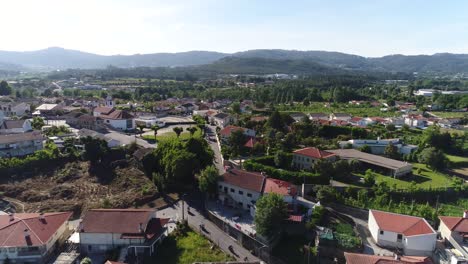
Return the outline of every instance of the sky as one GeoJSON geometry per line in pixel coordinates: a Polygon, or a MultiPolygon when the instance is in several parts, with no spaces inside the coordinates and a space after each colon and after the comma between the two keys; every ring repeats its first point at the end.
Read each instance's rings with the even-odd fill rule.
{"type": "Polygon", "coordinates": [[[433,0],[257,0],[175,0],[169,1],[155,0],[1,0],[0,5],[0,23],[1,27],[0,50],[26,51],[43,49],[49,47],[61,47],[106,55],[188,51],[193,50],[204,50],[224,52],[234,52],[255,49],[280,49],[337,51],[371,57],[393,54],[430,54],[442,52],[468,53],[468,1],[460,0],[439,1],[433,0]]]}

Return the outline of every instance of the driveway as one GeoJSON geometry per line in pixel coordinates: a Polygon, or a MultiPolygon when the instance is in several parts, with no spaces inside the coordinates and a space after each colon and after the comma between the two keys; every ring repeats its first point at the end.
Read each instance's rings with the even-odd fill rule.
{"type": "Polygon", "coordinates": [[[218,170],[221,175],[225,172],[224,169],[223,160],[221,152],[219,148],[219,147],[216,135],[216,127],[207,125],[205,128],[206,136],[207,137],[205,137],[207,141],[214,153],[214,164],[218,170]],[[214,138],[217,140],[212,141],[208,138],[214,138]]]}
{"type": "Polygon", "coordinates": [[[364,249],[363,252],[365,254],[374,255],[393,256],[394,253],[386,249],[379,247],[374,241],[372,237],[368,228],[368,210],[350,207],[338,204],[334,204],[330,207],[325,207],[333,213],[346,216],[350,218],[354,221],[357,230],[363,242],[364,249]]]}
{"type": "MultiPolygon", "coordinates": [[[[194,203],[190,202],[184,204],[184,217],[188,222],[191,228],[201,233],[217,245],[218,245],[221,250],[242,262],[246,256],[249,261],[259,261],[259,259],[251,254],[248,250],[237,244],[235,240],[220,229],[208,219],[197,209],[191,206],[190,207],[190,213],[187,206],[194,203]],[[202,223],[204,225],[204,229],[199,228],[202,223]],[[229,246],[232,246],[233,250],[229,251],[229,246]]],[[[157,212],[157,217],[165,217],[181,219],[182,217],[182,201],[180,201],[171,206],[157,212]]]]}

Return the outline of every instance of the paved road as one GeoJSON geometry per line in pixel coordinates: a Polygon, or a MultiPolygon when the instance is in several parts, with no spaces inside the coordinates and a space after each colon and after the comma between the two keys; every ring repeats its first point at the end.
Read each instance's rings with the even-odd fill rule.
{"type": "Polygon", "coordinates": [[[217,141],[216,140],[212,141],[208,138],[212,138],[216,139],[216,127],[207,125],[206,128],[206,139],[214,153],[214,164],[218,170],[221,175],[225,172],[224,169],[222,155],[217,141]]]}
{"type": "MultiPolygon", "coordinates": [[[[203,216],[200,211],[190,205],[190,214],[187,207],[189,204],[185,203],[184,210],[184,215],[185,219],[188,219],[188,222],[191,227],[202,233],[208,238],[220,247],[223,251],[239,260],[239,261],[243,261],[246,256],[249,261],[259,261],[259,259],[251,254],[248,250],[237,244],[236,241],[225,233],[215,225],[208,219],[203,216]],[[204,224],[204,230],[200,230],[200,224],[204,224]],[[233,251],[229,251],[229,246],[233,246],[233,251]]],[[[171,217],[181,219],[182,217],[182,202],[180,201],[172,206],[158,211],[157,213],[157,217],[171,217]]],[[[193,203],[189,202],[191,205],[193,203]]]]}
{"type": "Polygon", "coordinates": [[[386,249],[379,247],[374,241],[372,237],[368,228],[368,212],[369,211],[342,205],[336,204],[331,207],[327,207],[327,209],[334,213],[343,215],[352,219],[356,225],[356,228],[363,242],[364,247],[363,254],[376,255],[393,256],[394,253],[386,249]]]}

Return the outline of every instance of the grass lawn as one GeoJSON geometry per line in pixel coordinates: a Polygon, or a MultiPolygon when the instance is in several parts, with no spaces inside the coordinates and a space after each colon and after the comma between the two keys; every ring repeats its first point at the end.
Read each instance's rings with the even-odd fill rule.
{"type": "Polygon", "coordinates": [[[441,118],[461,118],[465,116],[467,114],[464,112],[430,112],[433,114],[441,118]]]}
{"type": "Polygon", "coordinates": [[[190,230],[185,236],[180,236],[176,237],[172,235],[168,236],[158,248],[156,256],[153,263],[176,264],[191,264],[195,262],[220,262],[231,261],[234,259],[229,256],[216,247],[212,249],[209,241],[202,236],[190,230]]]}
{"type": "Polygon", "coordinates": [[[451,155],[446,155],[446,156],[449,160],[451,162],[456,165],[459,164],[467,164],[468,162],[468,157],[457,156],[451,155]]]}
{"type": "Polygon", "coordinates": [[[441,211],[440,215],[451,216],[462,216],[464,211],[467,207],[468,209],[468,199],[464,199],[462,198],[457,200],[457,202],[453,204],[445,204],[443,203],[440,205],[441,211]]]}
{"type": "MultiPolygon", "coordinates": [[[[405,189],[411,187],[412,181],[416,182],[418,187],[426,189],[430,187],[434,188],[441,187],[450,187],[452,183],[452,180],[450,176],[441,172],[436,172],[429,169],[426,165],[418,163],[413,163],[413,176],[399,179],[377,173],[374,172],[376,176],[376,182],[387,182],[388,186],[392,186],[396,184],[396,187],[400,189],[405,189]],[[419,167],[421,170],[421,174],[418,174],[419,167]]],[[[357,176],[364,177],[364,174],[356,174],[357,176]]]]}
{"type": "MultiPolygon", "coordinates": [[[[309,241],[303,236],[284,235],[278,245],[274,248],[273,253],[274,256],[279,258],[287,263],[304,263],[304,245],[308,245],[309,241]]],[[[311,255],[312,257],[312,252],[311,255]]]]}

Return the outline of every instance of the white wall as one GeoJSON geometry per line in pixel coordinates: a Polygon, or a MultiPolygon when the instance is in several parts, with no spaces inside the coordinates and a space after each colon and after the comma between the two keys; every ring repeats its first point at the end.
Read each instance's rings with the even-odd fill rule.
{"type": "Polygon", "coordinates": [[[437,235],[436,233],[432,234],[428,234],[412,236],[408,237],[404,237],[403,241],[404,247],[404,251],[406,255],[431,255],[431,253],[435,248],[436,243],[437,235]]]}
{"type": "Polygon", "coordinates": [[[252,205],[251,201],[257,201],[261,195],[260,193],[255,191],[249,190],[228,184],[224,182],[218,182],[218,191],[221,200],[224,196],[228,196],[230,197],[237,203],[236,206],[239,206],[239,202],[243,203],[242,204],[242,208],[246,210],[250,210],[249,209],[248,205],[252,205]],[[227,192],[226,194],[224,190],[225,186],[227,188],[227,192]],[[248,197],[248,194],[252,194],[252,197],[248,197]],[[241,194],[239,194],[239,191],[244,192],[241,194]],[[234,192],[231,192],[231,189],[234,189],[234,192]]]}
{"type": "Polygon", "coordinates": [[[118,233],[80,233],[80,241],[81,247],[84,252],[102,252],[112,248],[116,246],[135,244],[140,244],[144,243],[144,239],[121,239],[122,234],[118,233]],[[88,247],[91,246],[91,249],[88,247]]]}

